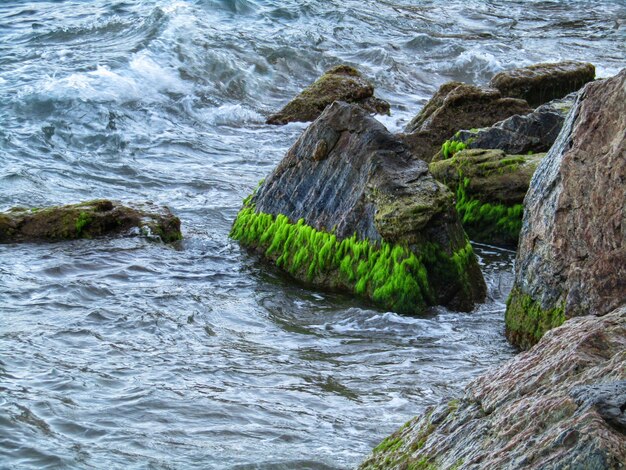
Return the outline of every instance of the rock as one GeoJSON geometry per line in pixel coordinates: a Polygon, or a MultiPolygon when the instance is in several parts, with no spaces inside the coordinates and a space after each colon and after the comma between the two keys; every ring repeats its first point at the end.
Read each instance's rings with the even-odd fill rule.
{"type": "Polygon", "coordinates": [[[532,179],[524,204],[524,217],[519,241],[514,286],[508,301],[506,313],[506,335],[513,344],[525,348],[536,342],[546,330],[561,323],[566,319],[581,315],[602,315],[626,302],[626,68],[613,78],[588,84],[581,92],[555,144],[539,166],[532,179]]]}
{"type": "MultiPolygon", "coordinates": [[[[465,148],[488,149],[499,149],[509,154],[522,154],[547,152],[555,141],[561,129],[566,116],[575,99],[576,94],[571,94],[561,100],[554,100],[537,108],[534,112],[524,115],[514,115],[487,128],[464,130],[457,132],[451,141],[463,142],[465,148]]],[[[443,159],[442,151],[432,161],[443,159]]]]}
{"type": "Polygon", "coordinates": [[[573,319],[546,334],[538,345],[483,375],[470,384],[461,398],[448,401],[438,407],[432,407],[381,442],[361,465],[360,469],[531,469],[623,469],[626,462],[625,410],[626,406],[626,307],[621,307],[601,318],[589,317],[573,319]]]}
{"type": "Polygon", "coordinates": [[[304,132],[272,173],[245,204],[233,226],[231,236],[243,245],[256,251],[298,279],[322,288],[347,291],[369,299],[381,307],[400,313],[421,313],[428,305],[441,304],[460,310],[468,310],[485,296],[485,286],[475,256],[454,210],[452,193],[429,174],[427,163],[414,159],[402,140],[388,132],[385,127],[357,106],[336,101],[304,132]]]}
{"type": "Polygon", "coordinates": [[[417,116],[406,126],[404,138],[416,157],[429,162],[440,149],[443,143],[461,129],[467,129],[485,127],[517,114],[526,114],[533,111],[526,102],[518,99],[503,97],[498,90],[481,88],[458,82],[451,82],[441,86],[436,93],[417,116]]]}
{"type": "Polygon", "coordinates": [[[594,80],[595,74],[595,67],[589,63],[570,61],[555,63],[543,63],[521,68],[500,72],[491,79],[489,86],[500,90],[503,96],[508,96],[523,99],[533,106],[538,106],[552,100],[562,98],[568,94],[578,90],[587,83],[594,80]]]}
{"type": "Polygon", "coordinates": [[[374,86],[359,73],[355,68],[345,65],[339,65],[329,70],[311,85],[305,89],[282,109],[278,113],[274,114],[267,119],[267,124],[286,124],[290,122],[306,122],[315,120],[324,110],[327,106],[336,101],[344,101],[357,104],[368,112],[376,114],[390,114],[390,104],[374,96],[374,86]]]}
{"type": "Polygon", "coordinates": [[[180,220],[167,210],[148,204],[133,207],[129,207],[107,200],[94,200],[77,204],[37,209],[15,208],[0,214],[0,243],[50,242],[128,233],[135,229],[148,236],[158,237],[166,243],[181,239],[180,220]]]}
{"type": "Polygon", "coordinates": [[[456,195],[456,208],[466,231],[471,239],[479,242],[512,247],[516,246],[522,223],[523,203],[532,176],[537,166],[545,154],[529,155],[507,155],[501,150],[472,149],[459,151],[452,157],[441,161],[431,162],[429,168],[435,178],[449,187],[456,195]]]}

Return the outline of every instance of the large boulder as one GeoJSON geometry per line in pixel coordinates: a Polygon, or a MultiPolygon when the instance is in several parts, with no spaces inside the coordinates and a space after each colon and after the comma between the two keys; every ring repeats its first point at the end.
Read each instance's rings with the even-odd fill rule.
{"type": "Polygon", "coordinates": [[[345,65],[339,65],[329,70],[292,100],[282,109],[268,118],[266,122],[270,124],[286,124],[290,122],[306,122],[315,120],[324,110],[327,106],[336,101],[343,101],[357,104],[368,112],[376,114],[390,114],[390,104],[374,96],[374,86],[359,73],[355,68],[345,65]]]}
{"type": "Polygon", "coordinates": [[[526,114],[532,112],[532,108],[523,100],[513,98],[503,97],[498,90],[478,87],[458,82],[451,82],[441,86],[440,88],[417,116],[406,126],[404,138],[416,157],[429,162],[440,149],[443,143],[461,129],[468,129],[486,127],[517,114],[526,114]]]}
{"type": "Polygon", "coordinates": [[[623,469],[626,461],[626,329],[626,307],[622,307],[599,319],[590,317],[573,319],[548,333],[538,345],[476,379],[467,387],[463,396],[430,408],[380,443],[361,465],[360,469],[484,469],[527,470],[570,469],[611,470],[623,469]]]}
{"type": "Polygon", "coordinates": [[[492,244],[512,247],[516,247],[522,223],[523,201],[533,174],[545,154],[523,155],[507,155],[501,150],[470,149],[458,151],[450,158],[430,163],[429,168],[435,178],[449,187],[456,195],[456,208],[466,231],[472,240],[492,244]]]}
{"type": "Polygon", "coordinates": [[[538,106],[551,100],[561,98],[572,92],[577,91],[587,83],[594,80],[595,74],[595,67],[589,63],[570,61],[555,63],[543,63],[501,72],[495,75],[491,80],[489,86],[500,90],[503,95],[523,99],[533,106],[538,106]]]}
{"type": "Polygon", "coordinates": [[[539,166],[533,177],[526,197],[523,224],[520,235],[514,286],[508,301],[506,313],[506,333],[510,341],[524,349],[535,343],[547,329],[559,325],[566,319],[581,315],[603,315],[626,302],[626,68],[613,78],[588,84],[581,92],[555,144],[539,166]]]}
{"type": "Polygon", "coordinates": [[[167,242],[171,242],[181,239],[180,220],[167,209],[148,204],[138,205],[131,207],[107,200],[94,200],[76,204],[44,208],[15,208],[0,214],[0,243],[45,242],[50,242],[83,238],[92,238],[107,235],[132,234],[138,233],[167,242]]]}
{"type": "Polygon", "coordinates": [[[468,310],[485,296],[485,285],[474,254],[454,209],[452,193],[429,174],[427,163],[413,158],[406,145],[358,106],[337,102],[328,108],[302,135],[271,174],[245,203],[233,226],[231,236],[243,245],[256,251],[298,279],[320,287],[351,292],[370,299],[379,306],[401,313],[421,313],[427,305],[441,304],[460,310],[468,310]]]}

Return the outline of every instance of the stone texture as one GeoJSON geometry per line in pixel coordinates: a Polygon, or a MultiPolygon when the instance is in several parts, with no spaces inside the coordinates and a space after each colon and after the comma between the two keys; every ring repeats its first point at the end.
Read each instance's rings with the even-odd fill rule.
{"type": "Polygon", "coordinates": [[[327,106],[336,101],[343,101],[357,104],[368,112],[376,114],[390,114],[390,104],[374,96],[374,86],[359,73],[355,68],[345,65],[340,65],[329,70],[311,85],[305,89],[282,109],[268,118],[266,122],[270,124],[286,124],[290,122],[306,122],[315,120],[324,110],[327,106]]]}
{"type": "Polygon", "coordinates": [[[584,315],[602,315],[626,302],[626,68],[613,78],[588,84],[582,91],[557,140],[534,174],[525,201],[525,209],[517,256],[515,281],[506,312],[507,335],[512,342],[521,347],[527,347],[537,341],[546,327],[554,326],[554,321],[544,321],[547,315],[555,320],[584,315]]]}
{"type": "Polygon", "coordinates": [[[83,238],[91,238],[108,235],[130,234],[134,229],[147,236],[158,238],[167,243],[181,239],[180,220],[165,209],[149,204],[138,205],[131,207],[107,200],[95,200],[77,204],[37,209],[15,208],[0,214],[0,243],[45,242],[50,242],[83,238]]]}
{"type": "Polygon", "coordinates": [[[485,127],[514,115],[529,113],[533,111],[524,100],[503,97],[498,90],[482,88],[458,82],[451,82],[441,86],[436,93],[417,116],[406,126],[404,138],[416,157],[429,162],[440,149],[445,140],[449,140],[458,130],[485,127]]]}
{"type": "Polygon", "coordinates": [[[500,90],[504,96],[508,96],[523,99],[533,106],[538,106],[554,99],[562,98],[568,94],[578,90],[595,77],[595,68],[592,64],[572,61],[566,61],[557,63],[543,63],[501,72],[494,76],[490,82],[489,86],[500,90]]]}
{"type": "Polygon", "coordinates": [[[626,307],[622,307],[600,318],[592,317],[576,318],[547,333],[538,345],[483,375],[470,384],[462,397],[427,409],[424,414],[408,422],[405,426],[383,441],[361,465],[361,469],[472,469],[534,470],[579,469],[599,470],[622,469],[626,467],[625,409],[626,405],[626,307]]]}
{"type": "MultiPolygon", "coordinates": [[[[429,174],[427,163],[414,159],[402,140],[387,131],[384,126],[357,106],[336,101],[300,137],[273,172],[258,189],[251,202],[257,212],[277,216],[281,213],[294,223],[301,219],[316,230],[333,234],[339,240],[355,235],[358,240],[366,240],[376,245],[382,242],[409,247],[426,265],[430,284],[433,288],[434,302],[467,311],[485,296],[484,281],[454,209],[452,193],[429,174]],[[465,246],[470,248],[459,276],[450,262],[465,246]],[[440,253],[440,266],[425,252],[430,250],[440,253]]],[[[313,285],[332,288],[345,288],[331,272],[313,279],[313,285]]],[[[297,273],[291,272],[296,278],[303,278],[297,273]]]]}

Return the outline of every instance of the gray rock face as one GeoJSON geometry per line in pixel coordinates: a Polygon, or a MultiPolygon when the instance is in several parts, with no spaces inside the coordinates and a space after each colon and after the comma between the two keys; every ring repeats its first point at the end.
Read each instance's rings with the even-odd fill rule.
{"type": "Polygon", "coordinates": [[[503,95],[523,99],[533,106],[538,106],[552,100],[561,98],[570,93],[578,90],[587,83],[593,80],[595,76],[595,68],[592,64],[572,61],[566,61],[558,63],[545,63],[532,65],[527,67],[504,71],[494,76],[490,82],[489,86],[500,90],[503,95]]]}
{"type": "Polygon", "coordinates": [[[554,326],[555,318],[565,319],[581,315],[602,315],[626,302],[626,68],[613,78],[588,84],[582,91],[556,142],[535,172],[525,202],[524,216],[516,262],[516,279],[506,312],[507,336],[517,345],[526,347],[536,341],[547,328],[554,326]]]}
{"type": "Polygon", "coordinates": [[[626,368],[626,307],[622,307],[600,318],[592,317],[576,318],[547,333],[539,344],[501,366],[491,370],[471,383],[462,397],[429,409],[383,441],[361,465],[360,469],[397,469],[418,468],[531,470],[562,469],[623,469],[626,462],[626,435],[624,431],[626,400],[625,390],[626,368]]]}
{"type": "Polygon", "coordinates": [[[524,115],[515,115],[495,124],[491,127],[474,130],[462,130],[454,136],[454,140],[464,142],[467,148],[476,149],[498,149],[510,154],[525,154],[529,152],[538,153],[547,152],[556,140],[561,130],[566,116],[575,101],[575,94],[571,94],[564,98],[552,101],[539,107],[531,113],[524,115]]]}

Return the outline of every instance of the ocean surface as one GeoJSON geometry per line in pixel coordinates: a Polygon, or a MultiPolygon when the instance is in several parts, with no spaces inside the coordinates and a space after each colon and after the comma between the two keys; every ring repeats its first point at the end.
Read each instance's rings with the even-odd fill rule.
{"type": "Polygon", "coordinates": [[[614,74],[626,63],[626,1],[465,1],[317,1],[269,0],[5,1],[0,2],[0,211],[16,206],[40,207],[105,197],[126,202],[151,201],[167,206],[182,219],[184,240],[170,247],[141,238],[83,240],[51,244],[0,245],[0,468],[195,469],[341,469],[353,467],[384,437],[427,406],[459,392],[471,378],[515,353],[502,336],[504,303],[512,282],[513,252],[476,244],[489,288],[489,299],[469,314],[436,308],[419,319],[376,310],[351,297],[307,289],[247,254],[228,238],[229,228],[245,196],[272,170],[306,125],[266,126],[263,120],[333,64],[352,63],[376,84],[377,94],[392,104],[392,116],[380,119],[390,130],[399,131],[443,82],[454,79],[484,85],[495,72],[536,62],[568,59],[593,61],[601,78],[614,74]]]}

